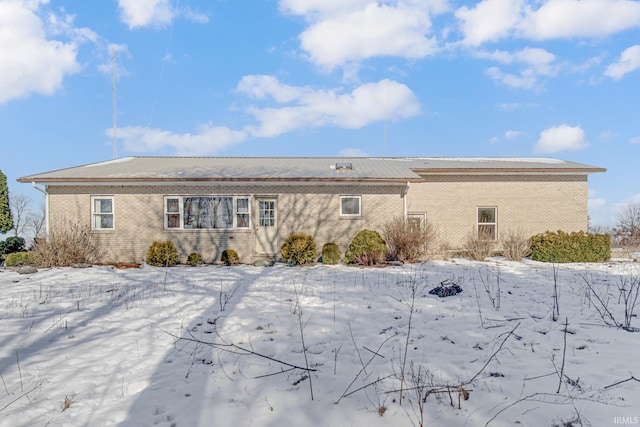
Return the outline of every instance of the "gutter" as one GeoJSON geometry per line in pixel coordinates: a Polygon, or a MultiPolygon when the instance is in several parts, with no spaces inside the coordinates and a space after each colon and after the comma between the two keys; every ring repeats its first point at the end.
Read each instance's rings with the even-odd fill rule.
{"type": "Polygon", "coordinates": [[[407,197],[410,185],[410,181],[407,181],[405,190],[404,191],[402,195],[403,199],[403,217],[405,225],[407,224],[408,210],[407,201],[407,197]]]}

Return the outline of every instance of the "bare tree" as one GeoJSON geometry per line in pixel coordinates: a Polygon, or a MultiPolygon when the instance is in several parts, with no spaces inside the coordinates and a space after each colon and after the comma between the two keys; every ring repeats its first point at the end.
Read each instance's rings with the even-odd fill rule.
{"type": "Polygon", "coordinates": [[[618,244],[624,247],[629,247],[636,248],[640,247],[640,203],[632,204],[626,206],[619,215],[616,225],[613,230],[613,235],[618,244]]]}
{"type": "Polygon", "coordinates": [[[28,217],[30,212],[30,208],[29,208],[31,201],[30,197],[23,194],[17,194],[11,198],[11,208],[13,219],[13,228],[15,236],[23,236],[27,225],[28,217]]]}
{"type": "Polygon", "coordinates": [[[27,226],[31,231],[34,241],[39,238],[44,237],[46,232],[46,209],[44,203],[42,203],[39,209],[30,211],[27,217],[27,226]]]}

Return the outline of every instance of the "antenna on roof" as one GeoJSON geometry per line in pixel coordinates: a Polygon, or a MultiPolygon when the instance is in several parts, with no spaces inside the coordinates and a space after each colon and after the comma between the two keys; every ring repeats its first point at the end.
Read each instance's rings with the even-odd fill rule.
{"type": "Polygon", "coordinates": [[[111,69],[112,73],[112,87],[113,125],[112,139],[113,160],[118,158],[117,131],[117,89],[116,85],[117,79],[117,56],[116,49],[112,49],[112,65],[111,69]]]}
{"type": "Polygon", "coordinates": [[[389,113],[388,110],[388,102],[389,82],[390,81],[386,80],[385,84],[385,88],[384,109],[385,115],[383,135],[382,157],[386,156],[385,155],[386,146],[387,142],[387,126],[389,113]]]}

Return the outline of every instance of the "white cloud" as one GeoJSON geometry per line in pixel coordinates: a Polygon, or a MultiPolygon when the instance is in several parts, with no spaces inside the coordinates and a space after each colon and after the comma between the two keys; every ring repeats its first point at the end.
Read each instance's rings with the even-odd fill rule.
{"type": "Polygon", "coordinates": [[[640,27],[640,2],[632,0],[550,0],[543,3],[541,7],[535,11],[529,10],[519,30],[526,37],[537,40],[579,37],[599,37],[606,36],[630,29],[640,27]]]}
{"type": "Polygon", "coordinates": [[[50,13],[48,23],[43,22],[38,14],[41,2],[37,1],[25,2],[15,1],[0,1],[0,72],[0,104],[36,93],[51,95],[60,87],[64,78],[79,71],[81,66],[77,61],[77,44],[94,36],[87,29],[73,29],[71,17],[58,18],[50,13]],[[60,34],[66,31],[75,33],[64,35],[72,37],[72,41],[66,43],[48,38],[45,27],[46,23],[53,32],[60,34]]]}
{"type": "Polygon", "coordinates": [[[415,96],[406,85],[386,79],[378,82],[361,85],[349,93],[342,93],[338,90],[316,90],[306,87],[295,87],[282,84],[273,76],[245,76],[238,84],[237,90],[257,100],[273,100],[280,104],[287,104],[277,107],[250,107],[246,110],[258,120],[259,125],[245,128],[255,137],[272,137],[298,129],[326,126],[336,126],[346,128],[361,128],[375,121],[396,120],[417,115],[421,109],[415,96]]]}
{"type": "Polygon", "coordinates": [[[558,68],[555,64],[555,56],[544,49],[538,48],[525,48],[521,50],[513,53],[497,50],[493,52],[480,51],[475,54],[480,58],[494,60],[503,64],[519,66],[520,67],[517,73],[504,72],[500,67],[491,67],[484,71],[489,77],[506,85],[511,87],[523,89],[529,89],[538,88],[540,77],[552,77],[557,75],[558,68]]]}
{"type": "Polygon", "coordinates": [[[627,73],[640,69],[640,45],[635,45],[628,48],[622,52],[618,61],[608,66],[604,74],[614,79],[620,79],[627,73]]]}
{"type": "Polygon", "coordinates": [[[502,138],[498,137],[495,136],[489,139],[489,142],[493,144],[497,143],[504,139],[505,140],[515,139],[524,134],[523,132],[515,130],[506,130],[502,138]]]}
{"type": "MultiPolygon", "coordinates": [[[[225,127],[203,125],[194,133],[185,133],[181,134],[161,129],[137,126],[119,128],[117,135],[122,144],[124,151],[135,152],[156,152],[172,148],[178,155],[205,155],[215,153],[231,145],[245,141],[250,137],[272,137],[299,129],[326,126],[335,126],[347,128],[359,128],[375,121],[396,120],[417,115],[420,111],[420,107],[414,95],[406,85],[388,80],[361,85],[349,93],[342,93],[338,90],[329,91],[285,85],[272,76],[243,76],[237,87],[238,92],[257,102],[276,103],[276,107],[258,107],[254,105],[247,108],[247,112],[256,118],[259,124],[253,126],[247,126],[242,130],[235,130],[225,127]]],[[[113,129],[108,129],[104,132],[109,136],[113,137],[113,129]]],[[[352,155],[366,155],[366,153],[351,151],[352,155]]]]}
{"type": "Polygon", "coordinates": [[[523,134],[521,131],[511,130],[507,130],[505,133],[505,139],[513,139],[518,137],[522,135],[523,134]]]}
{"type": "Polygon", "coordinates": [[[238,91],[252,98],[262,100],[272,98],[279,103],[287,103],[301,97],[305,94],[309,94],[313,92],[312,88],[302,87],[296,87],[287,85],[280,83],[276,77],[265,75],[249,75],[243,77],[236,87],[238,91]]]}
{"type": "Polygon", "coordinates": [[[157,27],[165,27],[171,23],[175,15],[174,11],[169,0],[118,0],[121,20],[131,29],[139,27],[144,27],[148,26],[157,27]]]}
{"type": "Polygon", "coordinates": [[[302,48],[307,54],[311,62],[329,71],[339,67],[352,67],[348,70],[352,75],[360,62],[369,58],[379,56],[393,56],[411,59],[423,58],[437,51],[437,43],[434,38],[429,36],[432,24],[431,15],[447,11],[446,0],[418,0],[377,2],[360,0],[324,1],[280,0],[280,7],[283,12],[303,16],[311,25],[299,36],[302,48]]]}
{"type": "Polygon", "coordinates": [[[550,128],[541,132],[538,140],[534,148],[534,152],[547,153],[555,153],[563,151],[583,149],[588,146],[583,129],[579,126],[560,125],[560,126],[550,128]]]}
{"type": "Polygon", "coordinates": [[[508,36],[513,29],[522,18],[523,8],[524,3],[523,0],[483,0],[471,9],[465,6],[461,7],[455,12],[455,16],[460,20],[462,32],[465,36],[463,43],[469,45],[476,46],[488,41],[494,41],[508,36]]]}
{"type": "Polygon", "coordinates": [[[369,4],[372,0],[281,0],[279,3],[280,9],[285,13],[304,16],[310,20],[317,19],[328,16],[333,16],[360,10],[369,4]]]}
{"type": "MultiPolygon", "coordinates": [[[[246,140],[248,135],[241,131],[235,131],[225,127],[216,127],[208,125],[203,125],[194,133],[179,134],[164,130],[145,127],[124,127],[117,130],[118,139],[122,142],[123,150],[131,152],[156,152],[167,149],[173,149],[177,155],[191,155],[196,156],[213,154],[229,146],[246,140]]],[[[113,137],[113,129],[107,129],[105,133],[109,136],[113,137]]]]}
{"type": "Polygon", "coordinates": [[[179,13],[187,19],[193,22],[204,24],[208,23],[209,19],[207,15],[194,11],[190,8],[186,8],[182,10],[179,13]]]}
{"type": "Polygon", "coordinates": [[[616,139],[619,136],[614,131],[608,130],[604,130],[606,131],[601,132],[599,136],[600,139],[607,142],[610,142],[616,139]]]}
{"type": "Polygon", "coordinates": [[[460,22],[460,27],[464,36],[463,44],[475,46],[513,36],[517,36],[532,40],[542,40],[579,37],[590,38],[608,36],[623,31],[640,27],[640,2],[632,0],[549,0],[544,2],[519,0],[482,0],[473,9],[465,6],[458,9],[455,14],[460,22]]]}
{"type": "Polygon", "coordinates": [[[636,137],[634,137],[629,140],[629,143],[634,144],[640,144],[640,136],[636,137]]]}

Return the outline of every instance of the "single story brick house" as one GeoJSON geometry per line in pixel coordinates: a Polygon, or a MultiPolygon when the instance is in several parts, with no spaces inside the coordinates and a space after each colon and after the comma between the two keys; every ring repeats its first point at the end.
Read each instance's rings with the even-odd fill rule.
{"type": "Polygon", "coordinates": [[[429,222],[436,228],[439,240],[452,248],[459,248],[471,230],[488,231],[488,238],[498,240],[504,233],[515,230],[531,235],[549,230],[579,231],[587,229],[587,205],[588,175],[605,169],[583,164],[548,158],[409,158],[179,157],[129,157],[22,177],[17,181],[32,184],[46,193],[47,228],[51,232],[72,222],[88,225],[106,241],[109,262],[142,262],[153,240],[171,240],[176,244],[184,261],[190,252],[199,252],[207,263],[218,260],[223,250],[230,248],[237,251],[243,263],[277,256],[280,247],[290,233],[302,231],[313,235],[319,251],[325,242],[336,242],[344,253],[351,239],[362,229],[382,230],[385,224],[396,216],[409,221],[429,222]]]}

